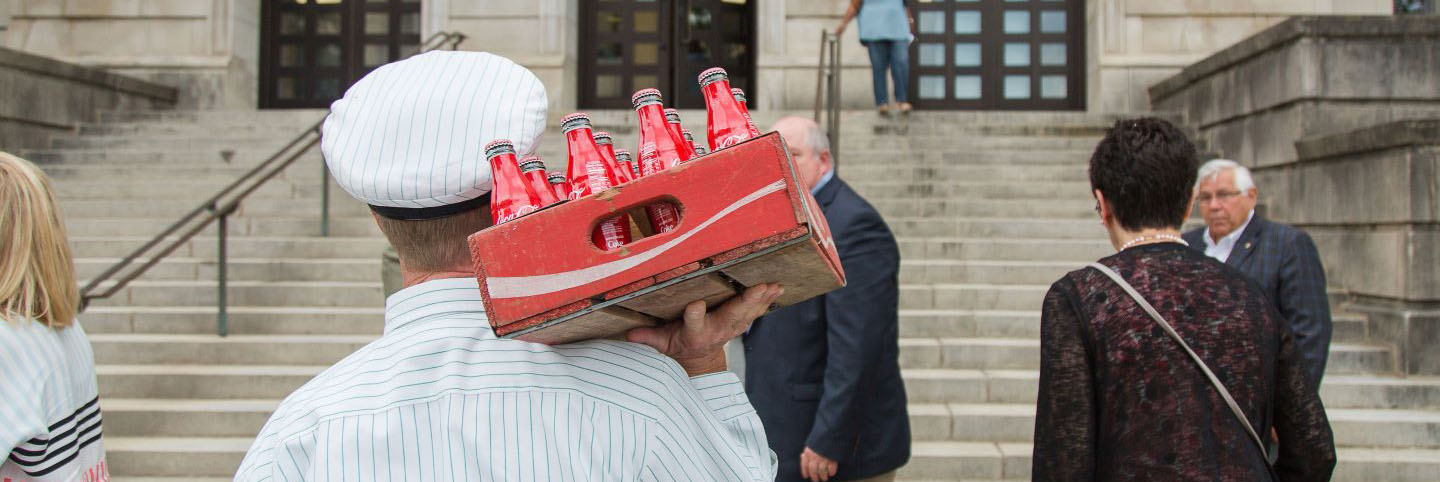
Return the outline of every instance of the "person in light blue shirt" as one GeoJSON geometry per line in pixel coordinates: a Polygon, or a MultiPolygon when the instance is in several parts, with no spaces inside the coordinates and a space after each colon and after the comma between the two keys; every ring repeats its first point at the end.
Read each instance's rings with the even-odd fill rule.
{"type": "Polygon", "coordinates": [[[892,109],[888,95],[886,71],[889,70],[894,82],[894,109],[905,115],[913,108],[908,101],[909,63],[909,44],[913,37],[911,30],[913,18],[904,0],[851,0],[843,19],[836,30],[837,35],[843,34],[850,21],[858,16],[860,42],[867,47],[871,61],[875,102],[881,115],[888,115],[892,109]]]}

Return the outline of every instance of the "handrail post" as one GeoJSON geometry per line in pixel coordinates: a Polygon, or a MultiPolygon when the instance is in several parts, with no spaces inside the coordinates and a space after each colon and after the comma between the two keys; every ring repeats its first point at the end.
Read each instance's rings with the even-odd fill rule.
{"type": "Polygon", "coordinates": [[[822,81],[825,77],[826,48],[828,44],[829,33],[828,30],[821,30],[820,45],[818,60],[815,91],[816,95],[814,102],[813,112],[813,120],[817,122],[822,122],[821,113],[821,109],[823,98],[826,94],[822,90],[822,81]]]}
{"type": "Polygon", "coordinates": [[[228,334],[228,301],[227,296],[228,292],[227,273],[228,264],[227,247],[228,217],[231,212],[227,211],[219,213],[217,239],[218,239],[217,268],[217,335],[225,338],[228,334]]]}
{"type": "Polygon", "coordinates": [[[320,231],[322,237],[330,237],[330,217],[329,178],[328,165],[322,161],[320,165],[322,171],[321,184],[321,222],[320,231]]]}
{"type": "MultiPolygon", "coordinates": [[[[831,89],[828,97],[829,103],[829,120],[828,124],[832,155],[840,150],[840,116],[839,107],[840,99],[841,67],[840,44],[838,35],[832,35],[830,39],[831,65],[831,89]]],[[[834,168],[838,171],[838,161],[834,168]]]]}

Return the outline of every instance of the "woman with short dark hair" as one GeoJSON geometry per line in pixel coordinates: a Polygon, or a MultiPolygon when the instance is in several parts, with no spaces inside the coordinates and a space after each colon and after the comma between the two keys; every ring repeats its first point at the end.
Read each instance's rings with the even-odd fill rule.
{"type": "Polygon", "coordinates": [[[1332,434],[1316,389],[1306,381],[1289,327],[1256,286],[1241,273],[1185,246],[1179,230],[1188,215],[1198,164],[1195,148],[1177,128],[1162,119],[1143,118],[1116,122],[1096,148],[1090,162],[1090,177],[1097,213],[1118,253],[1066,275],[1051,286],[1043,305],[1040,385],[1037,406],[1032,475],[1035,481],[1262,481],[1326,481],[1336,464],[1332,434]],[[1265,450],[1273,428],[1281,449],[1272,468],[1265,450]]]}

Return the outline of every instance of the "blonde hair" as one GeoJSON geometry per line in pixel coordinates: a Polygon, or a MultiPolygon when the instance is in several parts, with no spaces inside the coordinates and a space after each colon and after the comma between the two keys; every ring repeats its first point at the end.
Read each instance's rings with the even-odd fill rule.
{"type": "Polygon", "coordinates": [[[33,163],[4,152],[0,152],[0,237],[0,299],[0,315],[8,319],[31,319],[53,328],[62,328],[72,324],[79,308],[79,297],[72,255],[65,229],[49,180],[33,163]]]}

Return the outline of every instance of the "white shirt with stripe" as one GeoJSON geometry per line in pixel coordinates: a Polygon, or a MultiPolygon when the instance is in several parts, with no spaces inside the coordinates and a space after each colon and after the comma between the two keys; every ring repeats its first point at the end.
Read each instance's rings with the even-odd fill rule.
{"type": "Polygon", "coordinates": [[[0,447],[5,453],[5,459],[0,462],[0,482],[46,482],[57,481],[96,482],[108,479],[103,445],[97,381],[92,348],[83,330],[78,323],[58,330],[31,320],[13,320],[0,318],[0,447]]]}
{"type": "Polygon", "coordinates": [[[496,338],[487,321],[477,283],[472,277],[428,281],[397,292],[387,300],[384,335],[322,373],[285,399],[264,427],[235,476],[237,481],[395,480],[502,481],[773,481],[777,466],[760,421],[734,373],[723,372],[690,378],[675,361],[644,345],[613,341],[594,341],[556,346],[496,338]]]}

